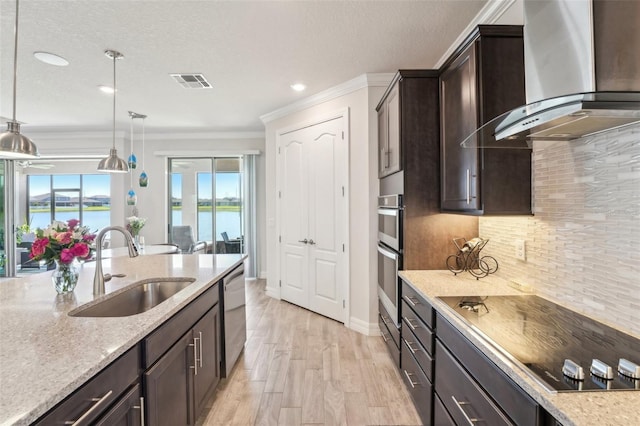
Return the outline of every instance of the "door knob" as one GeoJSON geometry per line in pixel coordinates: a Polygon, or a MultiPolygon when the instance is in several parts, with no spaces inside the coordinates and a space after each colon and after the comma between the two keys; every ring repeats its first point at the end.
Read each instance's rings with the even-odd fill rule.
{"type": "Polygon", "coordinates": [[[305,238],[304,240],[298,240],[298,242],[306,244],[308,244],[309,241],[305,238]]]}
{"type": "Polygon", "coordinates": [[[310,239],[308,243],[311,245],[315,245],[317,243],[312,239],[310,239]]]}

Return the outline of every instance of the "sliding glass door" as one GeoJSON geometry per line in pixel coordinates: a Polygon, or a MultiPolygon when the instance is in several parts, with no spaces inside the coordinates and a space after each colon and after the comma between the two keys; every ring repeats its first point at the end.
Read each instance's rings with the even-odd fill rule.
{"type": "Polygon", "coordinates": [[[179,245],[183,251],[190,245],[184,242],[182,236],[178,237],[176,227],[180,226],[180,235],[187,235],[193,244],[202,241],[207,243],[208,251],[214,253],[244,253],[243,161],[241,157],[228,157],[223,158],[169,158],[170,177],[169,181],[170,207],[169,241],[179,245]]]}

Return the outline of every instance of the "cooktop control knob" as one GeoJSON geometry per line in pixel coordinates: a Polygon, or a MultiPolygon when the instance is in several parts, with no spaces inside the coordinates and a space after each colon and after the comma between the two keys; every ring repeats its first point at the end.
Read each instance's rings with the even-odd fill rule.
{"type": "Polygon", "coordinates": [[[568,377],[575,380],[584,380],[584,373],[583,368],[576,363],[569,359],[565,359],[564,364],[562,370],[563,374],[568,377]]]}
{"type": "Polygon", "coordinates": [[[626,359],[620,358],[618,366],[618,372],[623,375],[630,378],[635,379],[640,379],[640,365],[634,363],[626,359]]]}
{"type": "Polygon", "coordinates": [[[602,379],[609,380],[614,378],[613,368],[601,361],[597,359],[593,359],[590,369],[591,374],[602,379]]]}

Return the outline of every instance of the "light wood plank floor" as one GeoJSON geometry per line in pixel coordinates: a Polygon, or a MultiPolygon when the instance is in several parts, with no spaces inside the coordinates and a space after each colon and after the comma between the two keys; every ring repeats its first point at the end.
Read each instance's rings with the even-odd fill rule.
{"type": "Polygon", "coordinates": [[[226,425],[419,425],[420,421],[407,391],[380,337],[369,337],[348,329],[342,324],[283,301],[273,299],[265,295],[265,280],[247,281],[247,342],[243,353],[228,379],[222,381],[210,403],[210,410],[202,415],[197,424],[203,426],[226,425]]]}

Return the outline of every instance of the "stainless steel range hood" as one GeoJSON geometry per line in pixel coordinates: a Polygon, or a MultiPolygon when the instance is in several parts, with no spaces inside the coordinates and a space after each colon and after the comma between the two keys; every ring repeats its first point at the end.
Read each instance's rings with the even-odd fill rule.
{"type": "Polygon", "coordinates": [[[569,2],[557,0],[524,0],[525,74],[527,100],[528,104],[505,113],[486,124],[462,143],[463,147],[504,148],[529,148],[532,140],[572,140],[640,123],[640,56],[637,52],[640,47],[640,27],[637,23],[640,15],[640,1],[598,0],[578,0],[569,2]]]}

